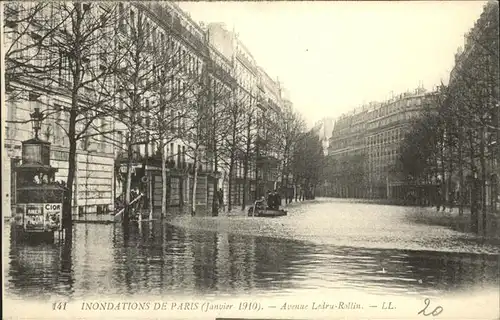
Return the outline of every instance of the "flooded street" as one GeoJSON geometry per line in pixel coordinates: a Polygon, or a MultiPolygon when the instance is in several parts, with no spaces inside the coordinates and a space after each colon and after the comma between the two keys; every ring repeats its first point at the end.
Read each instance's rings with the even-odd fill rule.
{"type": "Polygon", "coordinates": [[[131,227],[127,233],[118,225],[76,224],[72,246],[16,244],[10,240],[9,226],[4,227],[4,276],[6,293],[9,297],[47,299],[60,295],[75,298],[98,295],[112,296],[123,295],[217,295],[252,294],[266,296],[297,294],[311,290],[349,290],[388,295],[434,295],[475,291],[498,293],[499,280],[498,276],[499,260],[498,248],[493,245],[483,244],[473,236],[446,228],[413,223],[408,217],[425,209],[354,203],[323,199],[291,206],[288,216],[274,219],[239,216],[221,217],[201,217],[181,216],[170,219],[168,223],[157,221],[131,227]]]}

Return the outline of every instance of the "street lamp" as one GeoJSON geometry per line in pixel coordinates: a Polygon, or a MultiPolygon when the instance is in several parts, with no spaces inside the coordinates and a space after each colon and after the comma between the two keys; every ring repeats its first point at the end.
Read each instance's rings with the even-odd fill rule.
{"type": "Polygon", "coordinates": [[[35,110],[34,112],[30,114],[30,117],[32,122],[32,126],[35,133],[35,138],[38,139],[38,132],[40,131],[41,127],[42,118],[42,114],[39,110],[39,108],[35,108],[35,110]]]}

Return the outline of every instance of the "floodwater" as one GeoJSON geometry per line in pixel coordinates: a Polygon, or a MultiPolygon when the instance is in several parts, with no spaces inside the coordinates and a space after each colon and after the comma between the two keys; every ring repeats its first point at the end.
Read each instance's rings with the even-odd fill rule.
{"type": "Polygon", "coordinates": [[[475,291],[482,292],[498,292],[499,252],[495,245],[482,243],[472,235],[454,231],[448,228],[415,223],[409,217],[425,209],[355,203],[329,199],[319,200],[290,206],[288,216],[277,218],[258,218],[242,216],[203,217],[177,216],[164,221],[147,222],[131,227],[126,233],[120,225],[76,224],[72,243],[68,245],[17,243],[10,239],[10,226],[4,226],[4,284],[7,297],[48,299],[58,296],[77,298],[99,295],[111,296],[196,295],[220,295],[251,294],[269,296],[296,294],[310,290],[355,290],[368,293],[390,295],[434,295],[475,291]]]}

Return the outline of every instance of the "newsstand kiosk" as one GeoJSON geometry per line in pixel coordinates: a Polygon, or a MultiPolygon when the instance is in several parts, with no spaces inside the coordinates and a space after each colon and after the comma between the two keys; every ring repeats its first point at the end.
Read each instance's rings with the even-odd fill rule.
{"type": "Polygon", "coordinates": [[[62,227],[62,212],[64,196],[66,188],[62,184],[55,182],[55,174],[58,169],[50,166],[50,143],[35,137],[35,138],[22,142],[22,164],[15,168],[16,174],[16,184],[17,194],[16,209],[14,219],[14,228],[16,239],[40,242],[58,242],[64,238],[64,233],[62,227]]]}

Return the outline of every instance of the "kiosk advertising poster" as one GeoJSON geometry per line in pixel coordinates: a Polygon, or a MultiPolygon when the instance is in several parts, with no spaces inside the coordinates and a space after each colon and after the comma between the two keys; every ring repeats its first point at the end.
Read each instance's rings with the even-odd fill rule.
{"type": "Polygon", "coordinates": [[[43,211],[45,218],[45,227],[49,230],[55,231],[56,230],[61,230],[62,226],[61,222],[62,214],[62,204],[60,203],[47,203],[45,204],[44,205],[44,211],[43,211]]]}
{"type": "Polygon", "coordinates": [[[44,204],[26,204],[26,211],[24,221],[24,227],[26,231],[44,231],[44,223],[43,208],[44,204]]]}
{"type": "Polygon", "coordinates": [[[24,218],[26,211],[26,205],[22,204],[18,204],[17,206],[16,204],[16,210],[14,218],[14,222],[16,227],[18,227],[22,228],[24,225],[24,218]]]}

